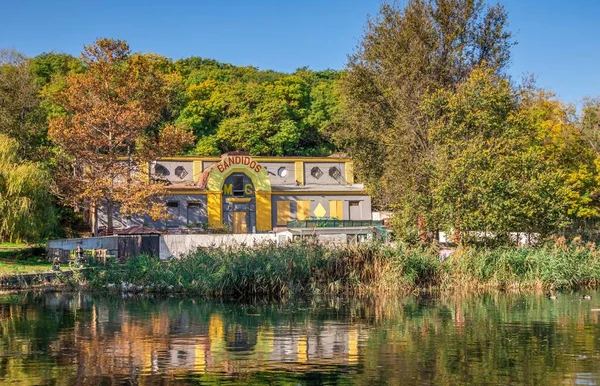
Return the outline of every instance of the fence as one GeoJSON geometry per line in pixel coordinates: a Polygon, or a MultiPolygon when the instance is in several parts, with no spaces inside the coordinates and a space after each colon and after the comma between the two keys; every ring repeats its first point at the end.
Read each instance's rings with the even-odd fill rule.
{"type": "Polygon", "coordinates": [[[47,242],[46,249],[48,258],[52,260],[57,258],[62,262],[68,262],[73,256],[74,251],[80,246],[87,254],[93,256],[112,256],[119,259],[122,259],[141,254],[145,254],[159,256],[160,234],[143,234],[141,235],[123,235],[83,238],[51,240],[47,242]]]}
{"type": "Polygon", "coordinates": [[[288,222],[287,228],[304,228],[327,227],[370,227],[383,226],[383,221],[373,220],[349,220],[327,219],[310,219],[306,220],[297,220],[288,222]]]}

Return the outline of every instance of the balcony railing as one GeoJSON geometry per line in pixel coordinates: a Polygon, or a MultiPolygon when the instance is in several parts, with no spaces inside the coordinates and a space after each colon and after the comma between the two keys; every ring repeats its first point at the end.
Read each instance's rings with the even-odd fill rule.
{"type": "Polygon", "coordinates": [[[300,220],[292,221],[288,222],[287,227],[290,228],[304,228],[327,227],[370,227],[383,226],[383,221],[373,220],[346,220],[330,219],[324,218],[326,219],[316,219],[300,220]]]}

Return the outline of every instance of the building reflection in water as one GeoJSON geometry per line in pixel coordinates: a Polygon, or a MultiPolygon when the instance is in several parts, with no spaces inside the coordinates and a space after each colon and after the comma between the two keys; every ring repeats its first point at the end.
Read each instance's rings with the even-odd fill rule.
{"type": "Polygon", "coordinates": [[[194,308],[188,304],[178,310],[166,307],[153,310],[141,318],[138,310],[124,307],[114,308],[100,302],[93,302],[87,311],[79,310],[83,315],[74,324],[74,339],[78,377],[82,379],[108,375],[112,377],[133,376],[147,374],[209,373],[234,374],[275,369],[294,371],[310,367],[354,365],[358,363],[359,341],[367,337],[359,327],[329,320],[311,319],[307,313],[293,318],[271,319],[260,315],[228,314],[227,309],[194,308]]]}

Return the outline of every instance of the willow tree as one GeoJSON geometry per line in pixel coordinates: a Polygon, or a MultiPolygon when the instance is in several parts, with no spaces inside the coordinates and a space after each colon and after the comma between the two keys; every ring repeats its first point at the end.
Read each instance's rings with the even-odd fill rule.
{"type": "Polygon", "coordinates": [[[18,141],[0,133],[0,239],[11,241],[39,241],[50,234],[54,229],[56,221],[52,199],[50,193],[51,179],[47,171],[41,169],[37,163],[23,160],[20,154],[18,141]]]}
{"type": "Polygon", "coordinates": [[[59,156],[63,161],[58,163],[59,172],[57,177],[61,198],[77,209],[82,206],[96,210],[102,204],[106,205],[109,233],[113,227],[112,215],[115,205],[119,205],[122,215],[149,214],[154,220],[165,216],[165,207],[158,199],[163,193],[164,187],[150,180],[146,168],[147,163],[166,152],[176,152],[191,141],[191,135],[181,128],[171,125],[155,129],[168,102],[168,83],[163,74],[157,70],[150,57],[143,55],[132,55],[126,42],[118,40],[99,39],[93,45],[85,46],[81,57],[85,70],[81,73],[72,73],[67,76],[65,88],[55,96],[55,102],[61,112],[51,117],[49,123],[49,137],[57,147],[59,156]]]}
{"type": "Polygon", "coordinates": [[[434,149],[430,140],[430,125],[422,110],[423,101],[440,89],[453,89],[467,78],[474,67],[486,67],[501,73],[510,60],[511,35],[507,30],[507,16],[501,5],[485,6],[483,0],[409,0],[403,9],[396,4],[383,4],[377,17],[368,21],[365,34],[355,53],[350,56],[346,71],[340,82],[344,123],[336,133],[338,144],[349,152],[355,160],[357,173],[368,183],[378,206],[395,210],[399,215],[395,217],[404,221],[401,228],[416,228],[419,223],[423,232],[436,230],[438,225],[424,218],[424,213],[431,213],[433,206],[430,185],[434,149]]]}

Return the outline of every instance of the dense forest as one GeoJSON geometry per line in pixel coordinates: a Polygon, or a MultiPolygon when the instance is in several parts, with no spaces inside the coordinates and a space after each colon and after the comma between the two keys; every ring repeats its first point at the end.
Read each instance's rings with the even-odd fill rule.
{"type": "MultiPolygon", "coordinates": [[[[102,39],[85,49],[81,58],[61,53],[44,53],[29,59],[17,52],[5,50],[0,53],[0,133],[7,151],[19,154],[20,160],[37,163],[40,173],[54,176],[35,186],[38,194],[46,193],[43,200],[29,200],[31,194],[24,186],[14,195],[0,195],[4,210],[0,234],[5,239],[37,239],[55,231],[53,217],[47,210],[47,202],[53,200],[58,203],[63,220],[73,220],[73,215],[68,206],[78,209],[91,203],[89,198],[99,199],[111,196],[121,203],[126,199],[134,197],[129,213],[151,210],[143,205],[155,191],[138,183],[137,193],[145,191],[144,195],[131,195],[134,183],[119,192],[101,181],[107,176],[121,174],[122,168],[111,169],[116,158],[127,155],[121,151],[96,151],[103,148],[102,140],[84,128],[63,121],[65,116],[94,120],[83,114],[85,109],[96,109],[98,117],[113,113],[134,100],[144,106],[154,105],[153,117],[135,130],[134,126],[141,121],[139,111],[121,111],[121,115],[137,117],[127,122],[115,122],[123,129],[113,137],[129,136],[127,144],[133,148],[147,150],[147,139],[157,136],[163,151],[144,152],[145,159],[160,155],[188,154],[216,155],[233,150],[245,150],[254,155],[291,155],[326,156],[336,150],[331,139],[338,103],[334,90],[334,84],[341,72],[330,70],[316,72],[303,67],[290,74],[234,65],[197,57],[174,61],[161,55],[132,53],[125,42],[102,39]],[[106,76],[115,86],[113,92],[124,94],[123,89],[129,87],[140,95],[126,99],[82,106],[82,101],[93,99],[94,90],[102,91],[89,78],[106,76]],[[96,66],[102,59],[91,49],[101,49],[129,67],[121,74],[114,72],[108,75],[96,66]],[[76,160],[99,165],[98,153],[106,161],[94,176],[73,177],[77,168],[73,166],[76,160]],[[185,131],[186,140],[174,146],[164,146],[173,136],[172,126],[185,131]],[[16,217],[38,217],[41,210],[45,210],[44,221],[18,227],[16,217]],[[126,79],[133,73],[143,73],[148,86],[144,89],[141,83],[125,84],[126,79]],[[23,205],[15,207],[15,195],[24,198],[23,205]],[[161,82],[152,82],[151,77],[158,78],[161,82]]],[[[10,176],[3,176],[6,181],[12,180],[10,176]]],[[[6,162],[20,162],[6,158],[6,162]]]]}
{"type": "Polygon", "coordinates": [[[538,88],[533,79],[515,80],[506,75],[515,41],[509,29],[508,16],[501,5],[488,5],[478,0],[411,0],[404,6],[384,3],[376,16],[368,19],[365,33],[343,70],[314,71],[302,66],[291,74],[234,65],[199,57],[175,60],[156,54],[135,52],[122,40],[100,39],[84,47],[80,57],[51,52],[27,58],[15,51],[2,50],[0,54],[0,202],[0,239],[38,240],[57,233],[56,220],[64,224],[79,216],[72,214],[104,200],[121,203],[124,213],[149,213],[158,218],[164,214],[158,203],[150,204],[161,188],[131,177],[125,187],[112,184],[115,176],[131,175],[138,165],[160,155],[184,154],[217,155],[230,150],[243,150],[255,155],[291,155],[324,156],[341,151],[354,157],[357,173],[373,195],[376,208],[394,211],[394,232],[401,239],[415,243],[430,243],[439,230],[454,233],[456,241],[466,241],[470,230],[502,236],[517,231],[549,236],[572,230],[593,230],[600,215],[600,101],[589,98],[577,109],[558,100],[552,92],[538,88]],[[114,162],[125,157],[130,163],[114,162]]]}

